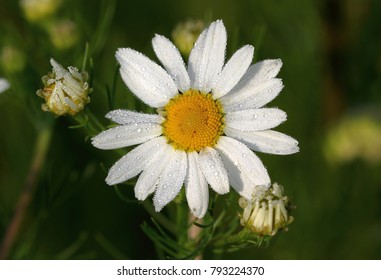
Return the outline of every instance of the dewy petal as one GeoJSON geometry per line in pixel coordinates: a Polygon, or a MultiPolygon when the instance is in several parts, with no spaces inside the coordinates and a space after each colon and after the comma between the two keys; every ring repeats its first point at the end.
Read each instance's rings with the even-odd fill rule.
{"type": "Polygon", "coordinates": [[[218,75],[221,71],[224,63],[227,37],[225,27],[220,19],[214,22],[200,35],[193,48],[190,55],[188,65],[188,73],[191,80],[191,88],[205,92],[210,92],[215,82],[218,75]]]}
{"type": "Polygon", "coordinates": [[[224,133],[228,136],[239,140],[248,146],[252,150],[261,152],[266,153],[282,155],[286,155],[295,153],[299,151],[298,142],[293,138],[289,136],[279,132],[271,130],[260,131],[256,132],[245,132],[233,129],[226,127],[224,133]]]}
{"type": "Polygon", "coordinates": [[[213,98],[216,99],[221,97],[228,93],[239,81],[245,73],[250,65],[253,57],[254,51],[254,47],[250,45],[246,45],[234,53],[234,54],[226,64],[223,69],[221,73],[219,74],[215,84],[212,90],[213,98]]]}
{"type": "Polygon", "coordinates": [[[169,74],[160,66],[142,54],[134,50],[127,48],[120,48],[116,53],[116,57],[121,66],[120,71],[122,78],[131,91],[145,103],[152,107],[158,108],[163,106],[173,97],[178,93],[177,86],[169,74]]]}
{"type": "Polygon", "coordinates": [[[166,205],[175,198],[180,191],[183,184],[187,169],[187,156],[186,152],[178,150],[174,150],[172,147],[172,155],[170,161],[166,165],[164,170],[160,177],[155,194],[153,200],[155,208],[155,211],[159,212],[166,205]]]}
{"type": "Polygon", "coordinates": [[[282,62],[281,59],[273,59],[261,61],[250,66],[249,68],[239,83],[234,90],[238,90],[243,87],[244,87],[248,84],[259,84],[271,79],[275,77],[279,72],[282,66],[282,62]]]}
{"type": "Polygon", "coordinates": [[[206,147],[200,151],[199,155],[199,159],[198,163],[207,181],[211,187],[214,191],[220,194],[226,194],[229,190],[229,182],[227,172],[224,166],[221,158],[216,150],[210,147],[206,147]]]}
{"type": "Polygon", "coordinates": [[[50,64],[52,65],[54,73],[56,74],[55,77],[58,81],[59,80],[66,76],[66,75],[70,73],[60,64],[52,58],[50,60],[50,64]]]}
{"type": "Polygon", "coordinates": [[[270,129],[276,127],[287,119],[287,114],[283,111],[279,109],[275,108],[263,108],[259,109],[253,109],[238,111],[226,114],[224,118],[227,127],[228,127],[242,131],[258,131],[270,129]]]}
{"type": "Polygon", "coordinates": [[[219,100],[222,104],[225,111],[229,112],[241,110],[259,108],[265,105],[274,99],[280,93],[283,88],[283,84],[281,79],[274,78],[263,82],[264,83],[259,84],[247,84],[243,87],[238,90],[234,89],[228,94],[224,96],[219,100]]]}
{"type": "Polygon", "coordinates": [[[146,123],[145,124],[133,125],[135,124],[127,125],[123,125],[111,128],[107,130],[102,132],[96,136],[92,138],[92,145],[98,148],[106,150],[110,149],[114,149],[139,144],[147,141],[161,135],[162,133],[162,129],[161,125],[146,123]]]}
{"type": "Polygon", "coordinates": [[[183,60],[179,51],[171,41],[165,37],[160,35],[155,35],[154,39],[152,40],[153,48],[158,58],[168,72],[176,83],[178,88],[180,92],[184,92],[190,89],[190,80],[183,60]]]}
{"type": "Polygon", "coordinates": [[[157,155],[144,169],[142,173],[139,177],[137,182],[135,186],[135,197],[140,200],[145,200],[149,194],[153,193],[157,186],[164,169],[170,161],[173,154],[173,148],[169,145],[166,144],[163,150],[157,154],[157,155]]]}
{"type": "Polygon", "coordinates": [[[188,155],[188,165],[187,174],[185,180],[185,186],[186,196],[188,203],[190,209],[194,216],[198,218],[202,218],[205,214],[208,208],[209,196],[208,185],[206,180],[198,165],[198,152],[189,152],[188,155]]]}
{"type": "Polygon", "coordinates": [[[135,148],[128,153],[116,162],[111,168],[106,179],[106,183],[109,185],[114,185],[125,181],[137,175],[151,162],[155,160],[157,155],[161,155],[166,145],[166,141],[165,137],[158,137],[140,145],[135,148]]]}
{"type": "Polygon", "coordinates": [[[250,199],[252,195],[255,185],[270,185],[270,179],[266,169],[259,158],[244,144],[234,139],[225,136],[221,136],[216,146],[217,151],[219,152],[226,168],[228,172],[229,180],[232,186],[240,195],[250,199]]]}
{"type": "Polygon", "coordinates": [[[119,109],[111,111],[110,112],[106,114],[106,118],[112,120],[112,121],[122,125],[139,124],[160,124],[162,123],[164,119],[160,115],[152,114],[147,114],[126,110],[119,109]]]}

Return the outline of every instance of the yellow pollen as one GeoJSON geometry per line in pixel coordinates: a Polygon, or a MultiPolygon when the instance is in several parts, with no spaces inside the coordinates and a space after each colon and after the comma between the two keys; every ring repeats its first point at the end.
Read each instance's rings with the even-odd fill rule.
{"type": "Polygon", "coordinates": [[[164,108],[164,112],[165,120],[163,124],[163,133],[167,138],[168,142],[178,149],[188,151],[199,151],[205,147],[212,147],[216,144],[219,137],[223,132],[223,117],[222,106],[217,100],[213,100],[211,94],[205,94],[196,90],[188,90],[187,92],[178,95],[169,101],[164,108]]]}

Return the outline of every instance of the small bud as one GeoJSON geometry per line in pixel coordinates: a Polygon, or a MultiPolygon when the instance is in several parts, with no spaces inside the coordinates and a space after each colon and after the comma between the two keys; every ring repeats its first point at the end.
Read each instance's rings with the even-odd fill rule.
{"type": "Polygon", "coordinates": [[[325,156],[328,161],[333,164],[340,164],[353,161],[357,159],[364,160],[366,163],[375,165],[381,162],[381,123],[379,114],[372,111],[372,109],[365,108],[356,114],[345,116],[332,127],[328,132],[323,147],[325,156]]]}
{"type": "Polygon", "coordinates": [[[48,30],[50,39],[52,43],[57,49],[61,50],[65,50],[70,48],[74,46],[77,42],[79,38],[78,28],[77,27],[76,23],[70,20],[60,20],[62,21],[55,22],[51,25],[49,26],[48,30]]]}
{"type": "Polygon", "coordinates": [[[10,45],[5,45],[0,51],[0,64],[2,69],[6,72],[11,73],[15,73],[20,72],[25,68],[26,62],[26,57],[24,53],[20,50],[17,48],[10,45]]]}
{"type": "Polygon", "coordinates": [[[287,230],[286,226],[290,224],[295,219],[291,216],[289,216],[290,204],[287,196],[284,196],[282,186],[275,183],[271,186],[256,186],[251,200],[241,197],[239,200],[240,207],[244,209],[242,214],[240,217],[241,225],[260,235],[266,235],[273,236],[281,229],[287,230]]]}
{"type": "Polygon", "coordinates": [[[27,20],[31,22],[35,22],[46,19],[48,17],[52,15],[57,11],[61,4],[61,0],[21,0],[20,5],[27,20]]]}
{"type": "Polygon", "coordinates": [[[193,46],[197,39],[200,34],[205,27],[205,23],[201,20],[187,20],[187,21],[179,23],[173,31],[172,36],[174,43],[178,48],[182,54],[188,56],[193,47],[193,46]]]}
{"type": "Polygon", "coordinates": [[[91,91],[87,82],[88,76],[86,72],[82,73],[78,72],[77,68],[69,66],[68,71],[53,59],[49,60],[54,70],[41,78],[45,87],[37,91],[38,96],[45,99],[46,103],[42,105],[42,110],[51,112],[58,116],[68,114],[73,116],[83,109],[86,104],[90,102],[90,98],[88,95],[91,91]]]}
{"type": "Polygon", "coordinates": [[[6,79],[2,78],[0,78],[0,93],[1,93],[9,89],[10,88],[10,84],[9,83],[6,79]]]}

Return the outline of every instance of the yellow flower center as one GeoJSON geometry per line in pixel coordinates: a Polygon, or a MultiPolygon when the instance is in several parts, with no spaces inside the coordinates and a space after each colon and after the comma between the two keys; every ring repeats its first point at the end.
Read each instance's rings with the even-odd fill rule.
{"type": "Polygon", "coordinates": [[[211,94],[206,94],[196,90],[188,90],[188,91],[175,97],[168,102],[164,109],[165,120],[163,124],[163,133],[166,137],[169,143],[178,149],[188,151],[199,151],[205,147],[212,147],[216,144],[219,137],[223,132],[223,117],[222,106],[217,100],[213,100],[211,94]]]}

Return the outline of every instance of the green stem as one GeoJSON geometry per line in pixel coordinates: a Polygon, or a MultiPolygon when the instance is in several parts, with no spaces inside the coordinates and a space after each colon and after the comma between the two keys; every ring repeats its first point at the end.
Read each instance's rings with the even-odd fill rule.
{"type": "Polygon", "coordinates": [[[38,177],[44,162],[50,143],[52,133],[50,128],[45,128],[38,133],[37,139],[35,143],[33,159],[28,173],[21,193],[19,197],[14,215],[7,229],[2,242],[0,249],[0,259],[7,259],[10,251],[16,239],[19,232],[26,213],[29,206],[33,198],[37,185],[38,177]]]}
{"type": "Polygon", "coordinates": [[[183,188],[175,201],[176,205],[176,214],[177,236],[177,240],[182,247],[187,248],[189,244],[188,239],[188,226],[189,224],[188,219],[189,213],[188,206],[185,202],[184,204],[185,197],[185,193],[183,188]]]}
{"type": "Polygon", "coordinates": [[[224,237],[219,239],[214,242],[214,246],[217,247],[225,246],[229,244],[238,244],[247,242],[253,235],[253,234],[250,230],[244,229],[233,235],[224,236],[224,237]]]}
{"type": "Polygon", "coordinates": [[[147,200],[146,200],[142,202],[142,204],[143,206],[148,213],[149,214],[161,225],[166,229],[171,232],[171,233],[176,234],[177,231],[176,228],[172,222],[163,215],[155,211],[151,203],[147,200]]]}

